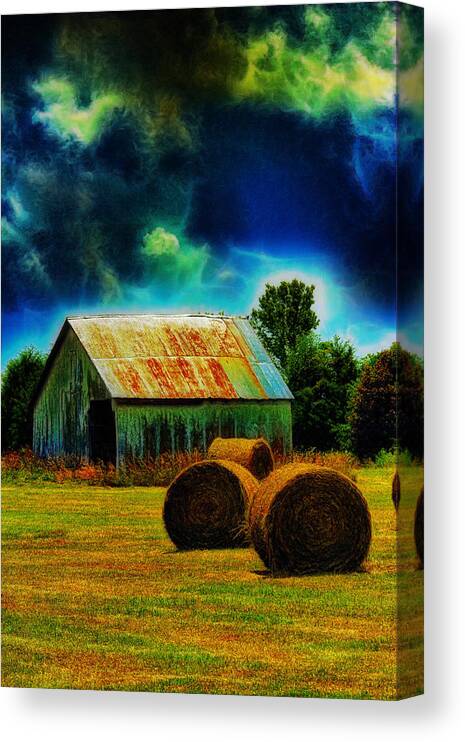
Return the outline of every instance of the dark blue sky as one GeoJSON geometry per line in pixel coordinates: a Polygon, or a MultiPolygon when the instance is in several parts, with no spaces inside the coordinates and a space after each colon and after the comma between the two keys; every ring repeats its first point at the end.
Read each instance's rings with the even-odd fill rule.
{"type": "Polygon", "coordinates": [[[421,341],[422,148],[421,93],[417,91],[422,62],[421,28],[413,10],[397,17],[391,3],[308,7],[11,17],[3,21],[3,362],[30,342],[47,350],[64,316],[89,311],[185,310],[248,313],[266,283],[296,276],[316,284],[316,306],[324,337],[337,333],[353,340],[360,354],[387,346],[396,335],[396,209],[403,221],[398,233],[402,255],[401,307],[410,345],[416,349],[421,341]],[[393,56],[396,28],[403,22],[409,33],[397,87],[393,56]]]}

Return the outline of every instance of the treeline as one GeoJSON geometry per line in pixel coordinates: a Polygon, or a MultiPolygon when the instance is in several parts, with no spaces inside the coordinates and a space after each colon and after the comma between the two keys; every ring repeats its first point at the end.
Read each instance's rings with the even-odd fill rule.
{"type": "Polygon", "coordinates": [[[336,336],[330,340],[322,340],[317,332],[319,321],[314,309],[314,287],[297,280],[275,286],[267,284],[264,292],[258,301],[258,307],[253,310],[251,320],[264,345],[277,362],[295,398],[293,405],[293,435],[295,448],[302,449],[314,448],[321,451],[340,450],[350,451],[362,460],[376,457],[380,451],[406,450],[415,458],[423,458],[423,368],[421,359],[395,343],[388,349],[359,360],[351,343],[336,336]]]}
{"type": "MultiPolygon", "coordinates": [[[[293,431],[294,447],[301,450],[336,451],[349,451],[361,459],[374,459],[380,451],[406,450],[415,458],[423,457],[423,368],[421,360],[395,343],[388,349],[359,360],[351,343],[336,336],[330,340],[322,340],[317,331],[319,321],[314,309],[314,287],[296,280],[274,286],[268,284],[251,316],[251,321],[264,344],[280,368],[295,398],[293,405],[293,431]]],[[[30,403],[47,356],[29,347],[8,363],[2,378],[2,450],[18,450],[32,443],[32,421],[30,403]]]]}

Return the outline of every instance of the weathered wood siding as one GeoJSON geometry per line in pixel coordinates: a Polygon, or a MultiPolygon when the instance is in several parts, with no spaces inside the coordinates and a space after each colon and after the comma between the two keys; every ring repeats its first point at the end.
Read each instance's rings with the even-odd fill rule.
{"type": "MultiPolygon", "coordinates": [[[[290,452],[292,447],[291,403],[287,400],[266,400],[254,401],[240,400],[169,403],[131,403],[113,400],[116,424],[117,463],[121,463],[126,458],[141,458],[167,452],[200,450],[205,451],[215,436],[265,437],[275,450],[290,452]]],[[[105,385],[71,326],[63,341],[35,405],[34,413],[33,450],[42,457],[74,455],[83,460],[89,460],[89,409],[91,400],[102,400],[110,397],[105,385]]]]}
{"type": "Polygon", "coordinates": [[[102,381],[72,329],[70,328],[56,357],[35,406],[33,425],[33,449],[40,456],[59,456],[72,454],[84,459],[89,458],[89,438],[88,423],[89,401],[93,399],[105,399],[109,396],[102,381]]]}
{"type": "Polygon", "coordinates": [[[274,449],[289,453],[292,449],[292,426],[290,401],[239,402],[222,402],[206,401],[200,404],[154,405],[119,403],[115,406],[116,416],[118,460],[121,464],[125,457],[139,458],[149,455],[156,456],[164,452],[191,451],[195,449],[205,451],[216,436],[233,437],[254,437],[263,436],[269,441],[274,449]]]}

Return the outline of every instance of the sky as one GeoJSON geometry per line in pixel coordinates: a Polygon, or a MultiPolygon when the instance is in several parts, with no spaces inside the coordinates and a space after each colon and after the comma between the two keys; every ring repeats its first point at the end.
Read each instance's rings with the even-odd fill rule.
{"type": "Polygon", "coordinates": [[[398,338],[411,350],[422,352],[423,38],[418,9],[387,3],[348,4],[3,17],[2,90],[3,153],[2,166],[2,364],[28,344],[48,351],[66,315],[124,311],[249,313],[266,284],[296,278],[315,285],[315,305],[323,338],[337,334],[352,341],[359,356],[385,348],[398,338]]]}

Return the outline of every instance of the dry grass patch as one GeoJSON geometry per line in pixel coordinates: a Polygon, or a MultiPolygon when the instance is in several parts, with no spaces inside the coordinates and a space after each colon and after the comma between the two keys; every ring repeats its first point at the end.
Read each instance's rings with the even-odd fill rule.
{"type": "Polygon", "coordinates": [[[398,518],[391,503],[391,471],[371,468],[358,470],[358,482],[372,513],[373,537],[365,573],[278,578],[264,574],[262,562],[252,549],[177,552],[163,529],[161,514],[165,490],[160,488],[111,489],[72,484],[44,484],[3,487],[3,685],[17,686],[69,687],[186,692],[386,698],[421,690],[423,571],[418,569],[413,533],[413,518],[418,487],[418,471],[405,471],[398,518]],[[399,598],[404,642],[400,647],[397,636],[399,598]],[[399,659],[401,673],[395,671],[399,659]]]}

